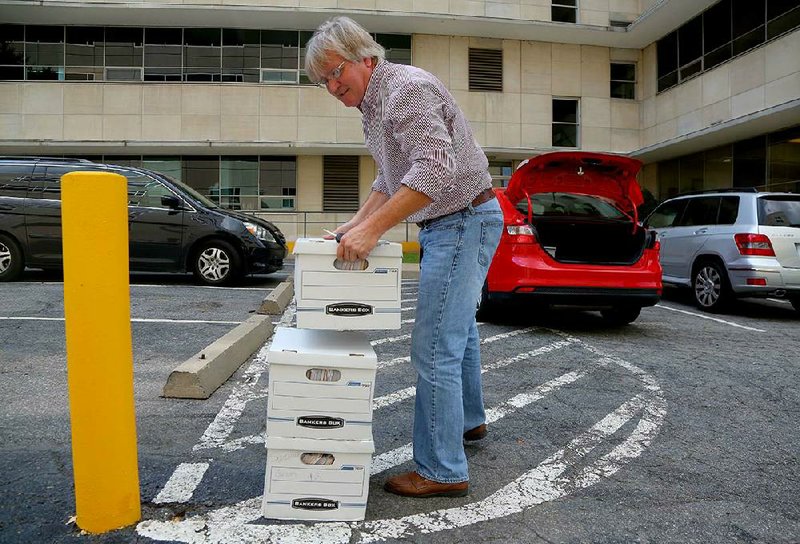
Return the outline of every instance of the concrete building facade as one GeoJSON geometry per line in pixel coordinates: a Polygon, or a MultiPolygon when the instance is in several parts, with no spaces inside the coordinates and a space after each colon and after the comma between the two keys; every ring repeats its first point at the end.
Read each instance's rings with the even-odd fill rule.
{"type": "MultiPolygon", "coordinates": [[[[290,240],[306,235],[314,236],[346,220],[367,195],[376,169],[364,146],[359,111],[344,107],[304,77],[303,45],[319,22],[340,13],[360,21],[386,47],[391,60],[420,66],[441,78],[463,108],[488,159],[497,186],[503,184],[520,160],[551,150],[572,149],[623,153],[645,162],[640,181],[656,201],[686,190],[741,186],[800,192],[800,2],[781,0],[324,0],[42,1],[0,0],[0,155],[71,156],[150,167],[175,176],[221,204],[264,216],[277,223],[290,240]]],[[[413,241],[416,227],[403,224],[388,234],[392,239],[413,241]]]]}

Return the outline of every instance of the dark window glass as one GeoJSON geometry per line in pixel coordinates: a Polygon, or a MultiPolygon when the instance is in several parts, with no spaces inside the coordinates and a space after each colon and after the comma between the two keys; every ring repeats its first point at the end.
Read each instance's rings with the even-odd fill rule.
{"type": "Polygon", "coordinates": [[[800,26],[800,7],[795,7],[794,9],[776,17],[768,22],[767,29],[767,38],[771,39],[800,26]]]}
{"type": "Polygon", "coordinates": [[[794,9],[800,7],[800,1],[796,0],[767,0],[767,19],[773,19],[794,9]]]}
{"type": "Polygon", "coordinates": [[[28,66],[26,69],[26,79],[31,80],[63,80],[63,73],[59,67],[41,66],[28,66]]]}
{"type": "Polygon", "coordinates": [[[392,62],[402,64],[411,64],[411,36],[407,35],[389,34],[376,34],[375,38],[377,42],[385,48],[386,52],[386,59],[392,62]]]}
{"type": "Polygon", "coordinates": [[[141,67],[143,59],[143,28],[117,27],[106,27],[105,32],[105,49],[106,55],[105,60],[106,66],[137,67],[141,67]]]}
{"type": "Polygon", "coordinates": [[[5,164],[0,166],[0,198],[7,197],[23,198],[26,196],[27,184],[26,177],[30,175],[32,171],[32,166],[28,165],[13,165],[5,164]]]}
{"type": "Polygon", "coordinates": [[[253,30],[223,29],[222,34],[223,45],[222,50],[222,81],[258,82],[260,78],[260,31],[253,30]]]}
{"type": "Polygon", "coordinates": [[[200,29],[192,28],[184,30],[184,72],[186,81],[221,81],[221,29],[200,29]]]}
{"type": "Polygon", "coordinates": [[[611,63],[611,75],[610,94],[612,98],[635,99],[636,64],[627,63],[611,63]]]}
{"type": "Polygon", "coordinates": [[[677,32],[672,32],[657,42],[657,68],[659,79],[676,70],[678,66],[677,43],[677,32]]]}
{"type": "Polygon", "coordinates": [[[261,157],[260,164],[260,177],[259,190],[260,200],[259,204],[261,209],[294,209],[296,192],[296,159],[292,157],[261,157]]]}
{"type": "Polygon", "coordinates": [[[738,216],[739,204],[739,196],[726,196],[721,198],[719,213],[717,224],[724,225],[731,225],[735,223],[738,216]]]}
{"type": "Polygon", "coordinates": [[[258,177],[259,173],[258,156],[236,156],[234,157],[223,157],[221,161],[219,195],[213,195],[219,198],[220,205],[225,208],[240,210],[253,210],[258,209],[258,177]]]}
{"type": "Polygon", "coordinates": [[[703,56],[704,58],[704,69],[709,70],[714,67],[731,58],[731,44],[728,43],[703,56]]]}
{"type": "Polygon", "coordinates": [[[145,28],[144,64],[144,79],[151,81],[181,81],[182,56],[182,29],[168,28],[145,28]]]}
{"type": "Polygon", "coordinates": [[[683,66],[692,62],[702,57],[703,49],[702,17],[698,16],[682,26],[678,32],[679,58],[679,64],[683,66]]]}
{"type": "Polygon", "coordinates": [[[302,84],[314,84],[307,75],[304,70],[305,62],[305,56],[306,50],[305,46],[312,36],[314,32],[304,31],[299,31],[299,42],[301,45],[299,53],[299,65],[300,69],[299,82],[302,84]]]}
{"type": "Polygon", "coordinates": [[[102,67],[104,64],[104,44],[103,27],[75,27],[67,26],[66,31],[66,66],[83,66],[102,67]]]}
{"type": "Polygon", "coordinates": [[[733,187],[752,187],[765,185],[766,181],[766,135],[753,138],[737,142],[733,144],[733,187]]]}
{"type": "Polygon", "coordinates": [[[296,70],[298,67],[298,32],[294,31],[283,31],[263,30],[261,33],[261,68],[288,69],[296,70]]]}
{"type": "Polygon", "coordinates": [[[167,208],[161,202],[162,196],[176,196],[168,188],[161,183],[147,176],[130,172],[126,172],[126,176],[128,181],[128,205],[138,207],[161,208],[167,208]]]}
{"type": "Polygon", "coordinates": [[[64,60],[64,26],[48,26],[28,25],[26,28],[26,61],[28,65],[51,66],[63,66],[64,60]]]}
{"type": "MultiPolygon", "coordinates": [[[[24,25],[7,25],[0,25],[0,65],[13,65],[22,66],[24,63],[24,25]]],[[[6,80],[12,78],[2,78],[6,80]]]]}
{"type": "Polygon", "coordinates": [[[720,197],[710,197],[698,197],[690,199],[686,209],[680,221],[679,226],[688,226],[711,225],[716,224],[718,212],[720,204],[720,197]]]}
{"type": "Polygon", "coordinates": [[[670,227],[677,224],[686,205],[686,199],[676,200],[677,201],[666,202],[656,208],[646,221],[646,226],[656,228],[670,227]]]}
{"type": "Polygon", "coordinates": [[[735,38],[743,35],[765,24],[766,16],[765,0],[732,0],[733,37],[735,38]]]}
{"type": "Polygon", "coordinates": [[[707,10],[703,15],[703,31],[704,51],[708,53],[730,42],[731,40],[731,9],[730,0],[723,0],[707,10]]]}
{"type": "Polygon", "coordinates": [[[800,142],[800,126],[771,134],[768,139],[769,144],[768,189],[774,191],[787,191],[800,192],[800,142]]]}
{"type": "Polygon", "coordinates": [[[765,28],[763,25],[733,40],[732,45],[732,52],[734,56],[745,52],[759,45],[764,42],[766,38],[765,33],[765,28]]]}
{"type": "Polygon", "coordinates": [[[681,67],[680,72],[679,71],[681,81],[698,73],[702,72],[702,61],[699,59],[694,62],[690,64],[681,67]]]}
{"type": "Polygon", "coordinates": [[[578,147],[578,101],[574,99],[553,99],[552,104],[553,113],[552,136],[552,145],[555,147],[578,147]]]}
{"type": "Polygon", "coordinates": [[[208,197],[214,202],[218,204],[220,192],[219,190],[220,164],[219,158],[215,156],[209,157],[196,157],[188,156],[183,158],[181,180],[188,185],[203,195],[208,197]]]}
{"type": "Polygon", "coordinates": [[[22,66],[16,67],[0,66],[0,80],[23,80],[25,76],[25,71],[22,66]]]}
{"type": "Polygon", "coordinates": [[[552,21],[572,23],[576,23],[577,15],[577,0],[552,0],[551,17],[552,21]]]}
{"type": "Polygon", "coordinates": [[[677,70],[676,70],[658,79],[658,90],[659,92],[667,89],[677,84],[678,80],[678,74],[677,70]]]}

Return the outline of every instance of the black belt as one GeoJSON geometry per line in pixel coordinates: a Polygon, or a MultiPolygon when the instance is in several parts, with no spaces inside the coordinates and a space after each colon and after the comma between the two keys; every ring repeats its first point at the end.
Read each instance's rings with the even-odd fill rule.
{"type": "MultiPolygon", "coordinates": [[[[496,197],[493,188],[488,188],[483,190],[474,198],[470,204],[472,207],[476,207],[496,197]]],[[[421,229],[422,229],[434,222],[444,217],[446,217],[455,213],[459,213],[467,209],[466,207],[451,213],[415,223],[421,229]]]]}

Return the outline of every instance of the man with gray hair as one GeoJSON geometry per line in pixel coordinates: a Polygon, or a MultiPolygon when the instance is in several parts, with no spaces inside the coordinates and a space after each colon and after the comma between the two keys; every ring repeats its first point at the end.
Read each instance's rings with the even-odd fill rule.
{"type": "Polygon", "coordinates": [[[462,440],[479,440],[487,434],[481,382],[479,340],[474,311],[503,226],[502,214],[492,188],[487,159],[475,139],[466,118],[445,86],[433,75],[419,68],[386,62],[383,49],[356,21],[340,16],[323,23],[308,42],[305,67],[309,76],[346,106],[360,109],[366,144],[378,167],[371,193],[352,219],[335,230],[341,236],[337,257],[347,260],[365,259],[385,232],[406,219],[417,222],[422,256],[417,309],[411,344],[411,359],[417,374],[413,445],[417,470],[390,478],[383,488],[392,493],[410,497],[463,496],[468,493],[468,468],[462,440]]]}

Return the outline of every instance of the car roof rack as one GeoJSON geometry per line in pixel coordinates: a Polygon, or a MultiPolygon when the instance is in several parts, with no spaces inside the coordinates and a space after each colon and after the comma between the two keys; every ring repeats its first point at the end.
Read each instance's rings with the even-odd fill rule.
{"type": "Polygon", "coordinates": [[[78,158],[52,157],[46,156],[0,156],[0,160],[31,160],[53,162],[76,163],[92,163],[90,159],[78,158]]]}
{"type": "Polygon", "coordinates": [[[692,191],[675,195],[679,197],[694,195],[714,193],[756,193],[760,191],[755,187],[741,187],[735,188],[734,187],[730,188],[708,189],[702,190],[692,191]]]}

